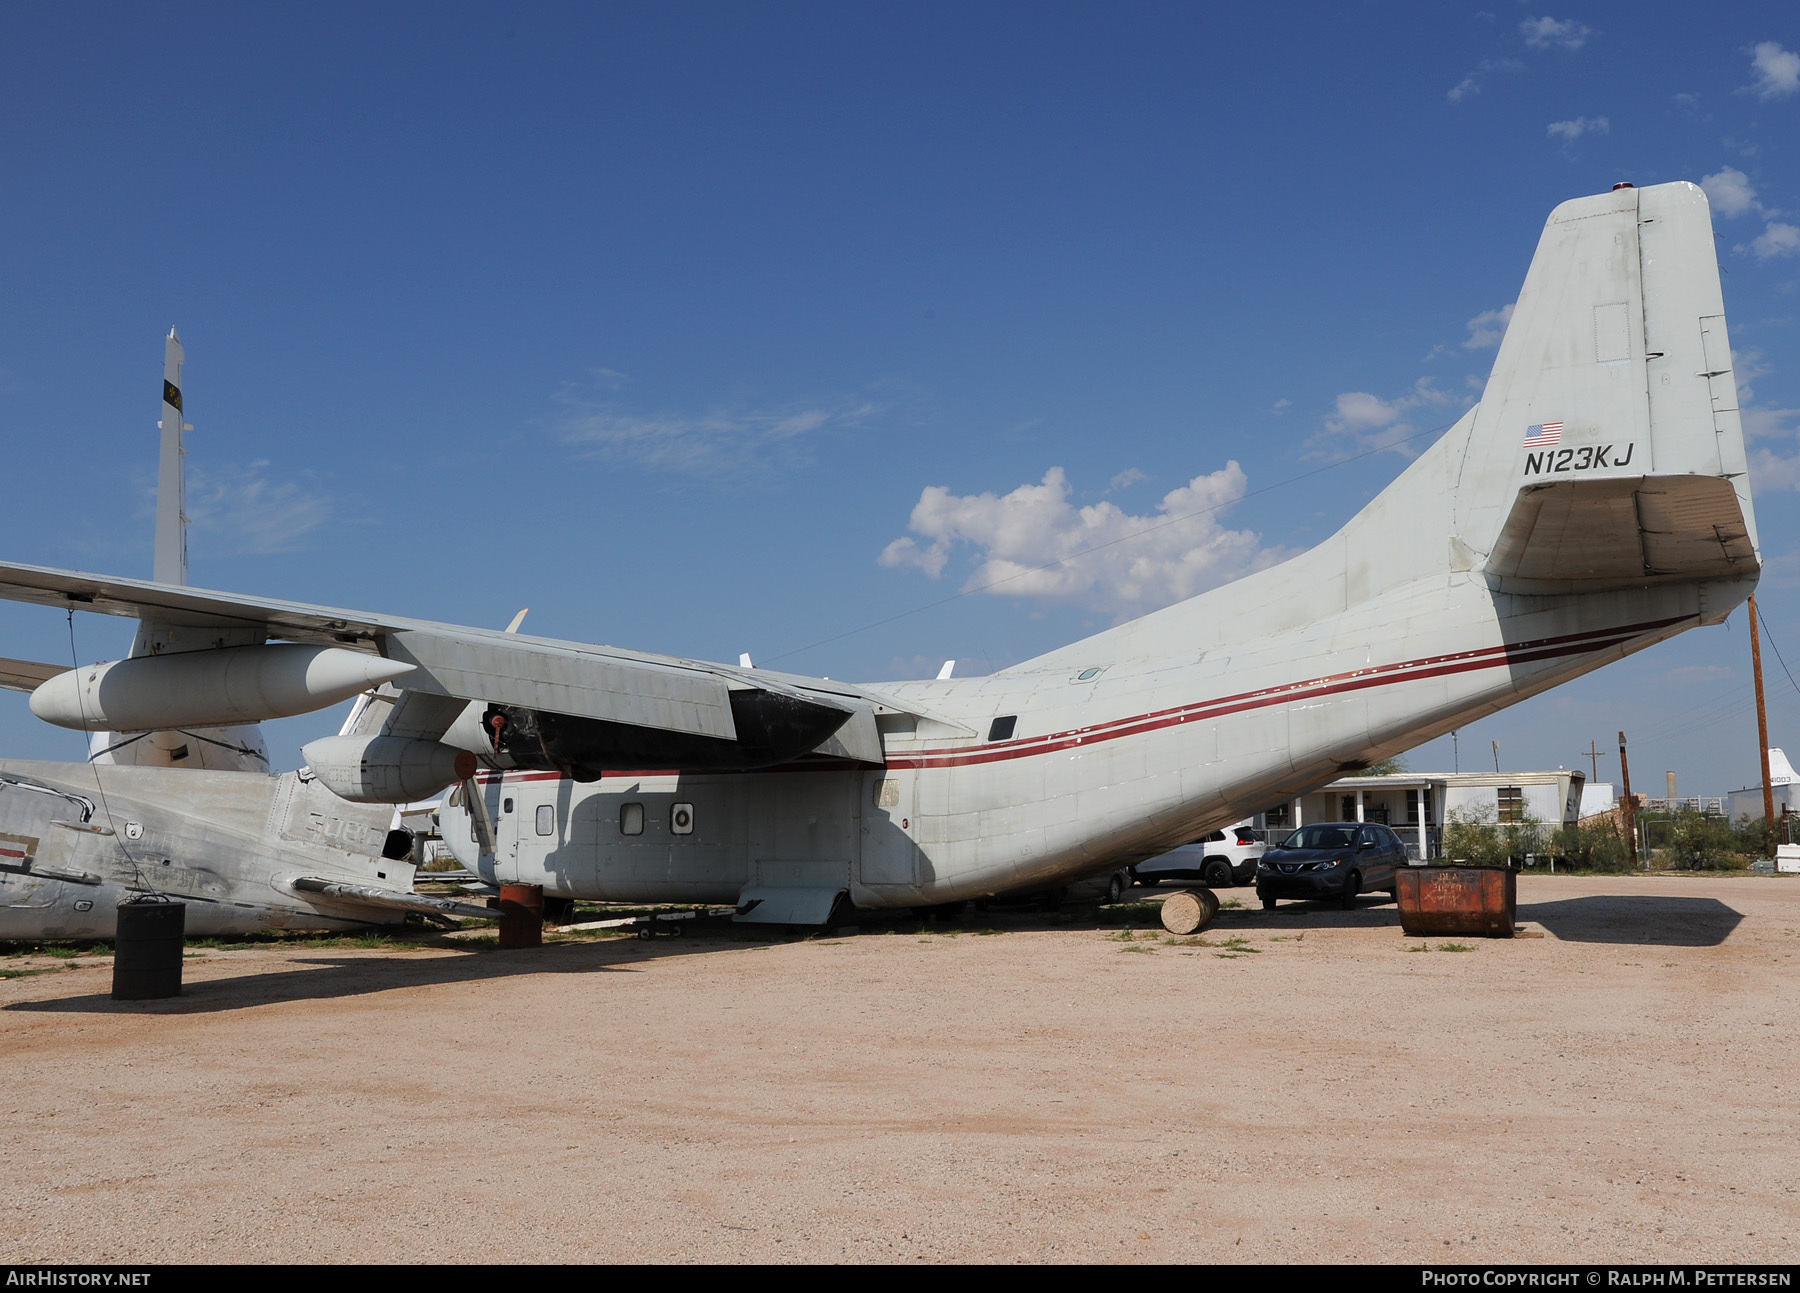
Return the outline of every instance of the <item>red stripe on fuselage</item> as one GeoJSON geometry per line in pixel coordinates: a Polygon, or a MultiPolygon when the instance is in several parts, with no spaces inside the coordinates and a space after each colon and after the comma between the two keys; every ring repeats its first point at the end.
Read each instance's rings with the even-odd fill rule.
{"type": "MultiPolygon", "coordinates": [[[[918,770],[972,765],[1050,753],[1294,701],[1340,694],[1374,687],[1590,653],[1613,648],[1637,636],[1697,618],[1689,615],[1613,628],[1561,635],[1366,668],[1111,720],[1086,727],[970,748],[934,749],[888,757],[889,769],[918,770]]],[[[480,783],[562,780],[562,774],[552,771],[479,772],[480,783]]],[[[607,779],[679,776],[680,769],[607,771],[607,779]]]]}
{"type": "Polygon", "coordinates": [[[1397,683],[1594,652],[1615,647],[1641,634],[1673,625],[1695,617],[1682,616],[1640,624],[1527,641],[1351,671],[1120,719],[1088,727],[1000,743],[978,749],[931,750],[893,756],[886,761],[889,768],[918,770],[976,764],[1057,751],[1279,704],[1397,683]]]}

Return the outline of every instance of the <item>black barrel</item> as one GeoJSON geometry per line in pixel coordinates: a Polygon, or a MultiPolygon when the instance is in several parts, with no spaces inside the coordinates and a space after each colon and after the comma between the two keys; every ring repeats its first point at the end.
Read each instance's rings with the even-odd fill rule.
{"type": "Polygon", "coordinates": [[[181,991],[185,925],[185,903],[166,901],[142,900],[122,903],[117,908],[117,927],[112,995],[113,1000],[147,1000],[178,996],[181,991]]]}

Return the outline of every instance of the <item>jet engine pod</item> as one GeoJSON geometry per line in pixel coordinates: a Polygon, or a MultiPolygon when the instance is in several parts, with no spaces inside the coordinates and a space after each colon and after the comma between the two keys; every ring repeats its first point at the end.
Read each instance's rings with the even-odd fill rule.
{"type": "Polygon", "coordinates": [[[413,671],[416,666],[345,648],[295,644],[266,644],[138,657],[71,670],[48,679],[31,694],[30,708],[40,719],[76,730],[128,732],[246,724],[311,712],[413,671]]]}
{"type": "Polygon", "coordinates": [[[371,736],[336,736],[318,739],[303,747],[302,753],[317,778],[336,795],[351,802],[403,804],[431,797],[453,783],[471,778],[478,768],[475,754],[434,741],[375,735],[371,736]]]}

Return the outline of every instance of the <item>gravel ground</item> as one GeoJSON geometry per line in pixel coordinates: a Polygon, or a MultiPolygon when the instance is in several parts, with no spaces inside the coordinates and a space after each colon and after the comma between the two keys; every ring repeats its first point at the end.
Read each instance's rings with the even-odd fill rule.
{"type": "Polygon", "coordinates": [[[265,946],[190,958],[181,999],[113,1004],[109,959],[0,961],[3,969],[58,968],[0,982],[0,1048],[9,1131],[0,1155],[0,1261],[1010,1261],[1792,1262],[1800,1235],[1797,1056],[1800,883],[1786,878],[1524,878],[1519,919],[1542,937],[1500,941],[1403,938],[1391,903],[1230,911],[1194,940],[1040,915],[971,915],[960,925],[873,927],[854,937],[749,941],[735,935],[572,942],[510,952],[444,942],[408,951],[265,946]]]}

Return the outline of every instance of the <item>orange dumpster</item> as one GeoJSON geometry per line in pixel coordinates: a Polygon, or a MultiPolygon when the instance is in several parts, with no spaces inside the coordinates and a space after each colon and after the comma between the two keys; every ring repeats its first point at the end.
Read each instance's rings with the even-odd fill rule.
{"type": "Polygon", "coordinates": [[[1508,867],[1466,866],[1407,866],[1397,870],[1397,898],[1404,934],[1411,936],[1458,934],[1503,938],[1514,937],[1516,909],[1516,873],[1508,867]]]}

